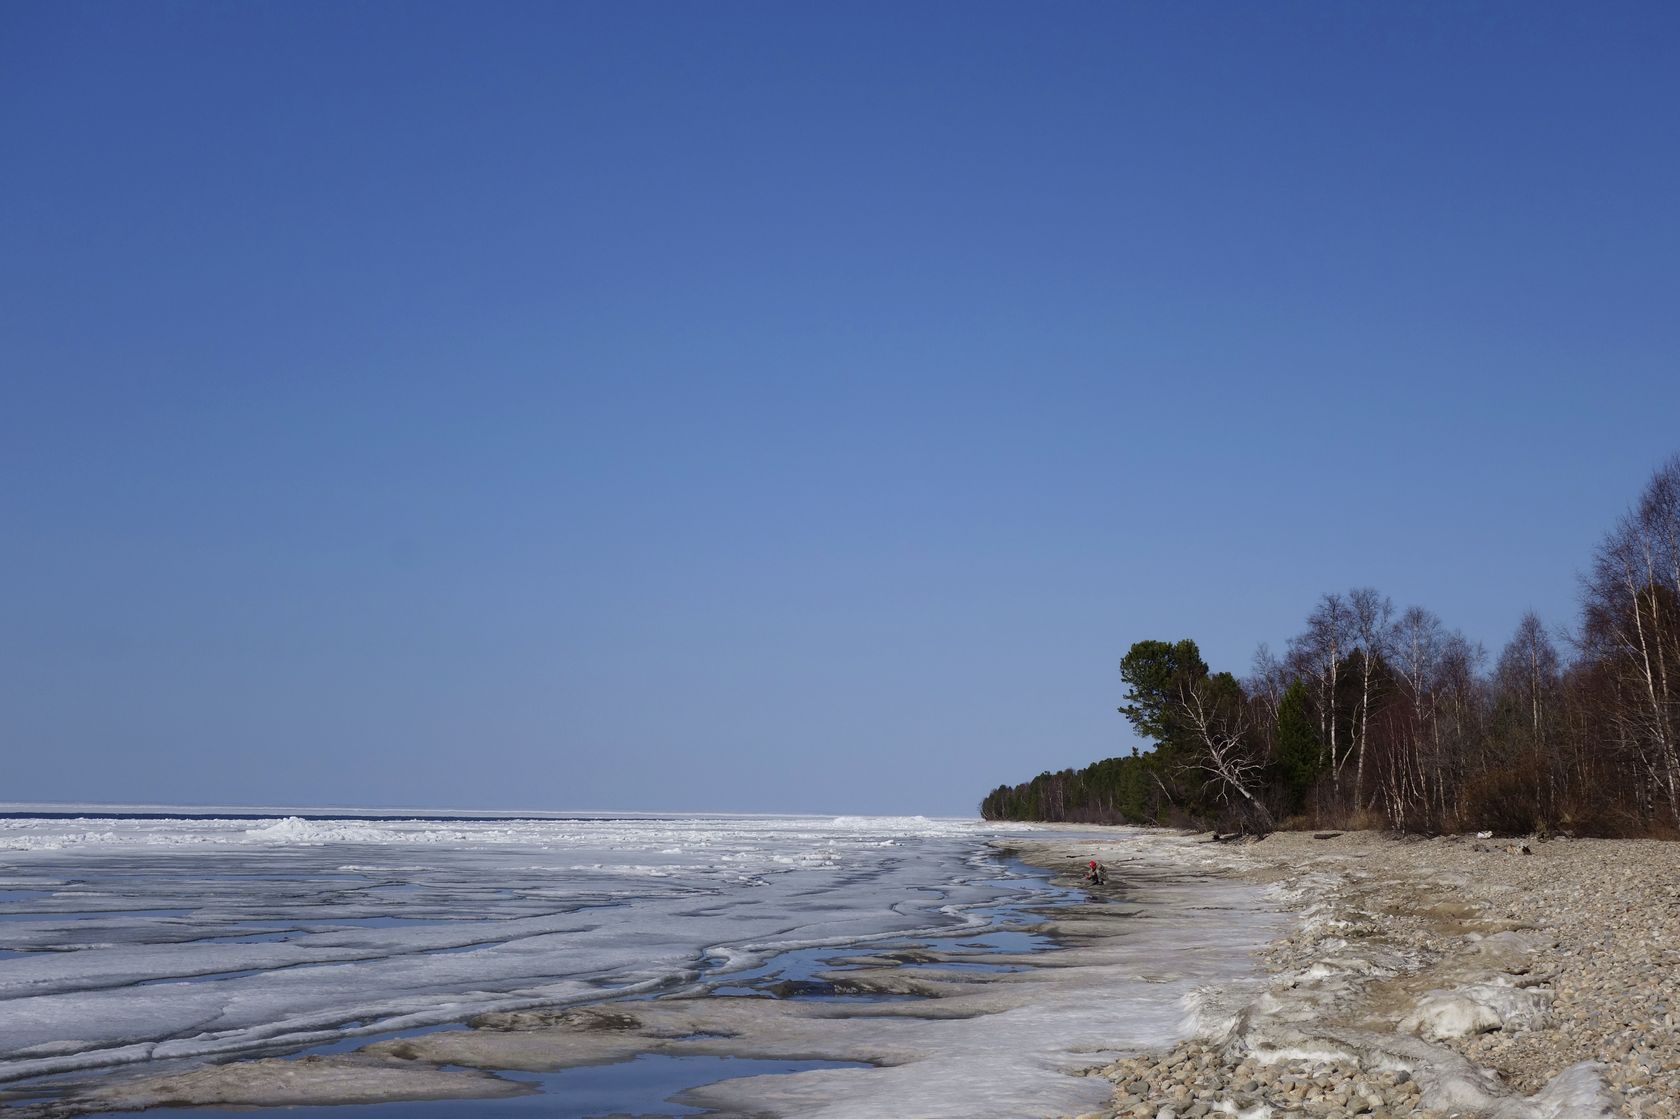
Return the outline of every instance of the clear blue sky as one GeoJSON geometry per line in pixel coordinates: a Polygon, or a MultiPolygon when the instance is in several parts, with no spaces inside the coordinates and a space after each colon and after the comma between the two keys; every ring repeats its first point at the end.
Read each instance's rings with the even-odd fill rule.
{"type": "Polygon", "coordinates": [[[1194,636],[1214,666],[1245,671],[1257,642],[1285,643],[1321,592],[1368,584],[1436,611],[1496,652],[1526,608],[1565,625],[1591,548],[1680,439],[1680,7],[1672,4],[962,4],[6,3],[0,25],[0,798],[967,813],[993,784],[1129,750],[1116,663],[1133,640],[1194,636]]]}

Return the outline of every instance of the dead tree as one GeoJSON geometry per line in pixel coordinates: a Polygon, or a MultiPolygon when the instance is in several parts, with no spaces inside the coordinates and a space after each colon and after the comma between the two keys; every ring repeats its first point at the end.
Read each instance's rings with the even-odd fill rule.
{"type": "Polygon", "coordinates": [[[1224,685],[1218,678],[1182,683],[1179,690],[1180,713],[1194,741],[1194,752],[1182,762],[1183,768],[1198,773],[1216,801],[1228,807],[1236,805],[1255,820],[1263,833],[1274,829],[1273,816],[1256,794],[1262,780],[1263,764],[1254,755],[1248,741],[1249,721],[1248,707],[1241,699],[1240,689],[1226,675],[1224,685]]]}

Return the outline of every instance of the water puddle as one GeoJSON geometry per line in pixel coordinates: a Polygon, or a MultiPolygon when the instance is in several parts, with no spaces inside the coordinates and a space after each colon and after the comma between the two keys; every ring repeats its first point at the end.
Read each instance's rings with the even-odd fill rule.
{"type": "Polygon", "coordinates": [[[269,1112],[287,1119],[599,1119],[604,1116],[677,1117],[704,1114],[703,1110],[670,1101],[686,1090],[728,1079],[826,1069],[868,1068],[858,1062],[769,1060],[723,1057],[645,1055],[617,1064],[570,1069],[551,1074],[510,1076],[513,1080],[538,1085],[538,1094],[499,1100],[456,1100],[262,1109],[244,1108],[156,1108],[143,1111],[103,1113],[102,1119],[247,1119],[269,1112]]]}
{"type": "Polygon", "coordinates": [[[853,946],[787,950],[777,954],[758,966],[734,972],[719,972],[717,977],[728,979],[732,985],[750,985],[755,979],[777,982],[792,981],[815,981],[820,973],[838,970],[843,966],[832,963],[838,957],[857,954],[858,949],[853,946]]]}
{"type": "Polygon", "coordinates": [[[842,989],[837,990],[828,985],[819,983],[789,991],[781,992],[743,986],[719,987],[710,992],[715,997],[777,998],[803,1002],[844,1003],[868,1004],[916,1000],[926,996],[904,993],[870,992],[842,989]]]}
{"type": "Polygon", "coordinates": [[[1029,970],[1029,965],[1013,964],[1000,964],[969,961],[928,961],[904,963],[899,965],[903,970],[962,971],[992,973],[1017,973],[1029,970]]]}
{"type": "Polygon", "coordinates": [[[952,938],[930,939],[924,942],[929,947],[947,948],[962,950],[978,950],[985,953],[1004,954],[1018,954],[1040,952],[1054,947],[1054,941],[1047,935],[1014,930],[998,931],[952,938]]]}
{"type": "MultiPolygon", "coordinates": [[[[383,1041],[416,1037],[437,1033],[466,1030],[468,1026],[463,1023],[452,1023],[443,1025],[427,1026],[374,1033],[367,1033],[344,1037],[332,1042],[285,1054],[289,1058],[351,1052],[372,1044],[383,1041]]],[[[356,1022],[342,1028],[355,1028],[356,1022]]]]}

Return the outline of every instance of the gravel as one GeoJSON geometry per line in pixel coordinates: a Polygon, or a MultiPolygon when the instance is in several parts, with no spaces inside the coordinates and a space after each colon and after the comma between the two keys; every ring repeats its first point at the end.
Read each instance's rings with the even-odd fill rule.
{"type": "Polygon", "coordinates": [[[1259,1119],[1448,1119],[1597,1119],[1680,1119],[1680,844],[1651,841],[1410,839],[1352,832],[1325,839],[1284,832],[1250,844],[1199,844],[1197,854],[1208,866],[1272,885],[1280,904],[1297,911],[1297,923],[1262,954],[1267,978],[1253,991],[1207,992],[1195,1036],[1164,1053],[1134,1055],[1090,1071],[1115,1083],[1110,1107],[1079,1119],[1197,1119],[1214,1114],[1259,1119]]]}

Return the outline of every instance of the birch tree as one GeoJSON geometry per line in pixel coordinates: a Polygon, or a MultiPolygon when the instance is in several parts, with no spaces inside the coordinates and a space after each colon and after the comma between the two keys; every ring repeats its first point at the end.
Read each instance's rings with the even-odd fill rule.
{"type": "Polygon", "coordinates": [[[1601,544],[1586,584],[1583,607],[1583,642],[1589,652],[1611,666],[1623,684],[1624,702],[1617,706],[1632,748],[1641,757],[1650,782],[1659,788],[1674,824],[1680,826],[1680,659],[1680,455],[1656,472],[1635,509],[1626,514],[1601,544]]]}
{"type": "Polygon", "coordinates": [[[1325,752],[1322,767],[1334,774],[1339,788],[1344,755],[1340,745],[1337,712],[1342,662],[1349,644],[1350,616],[1347,604],[1339,594],[1330,593],[1323,596],[1308,618],[1306,631],[1289,641],[1290,662],[1296,673],[1312,683],[1320,728],[1319,738],[1325,752]]]}
{"type": "Polygon", "coordinates": [[[1438,699],[1437,683],[1446,639],[1440,619],[1427,609],[1413,605],[1402,614],[1391,634],[1391,659],[1405,697],[1408,717],[1403,741],[1390,764],[1388,803],[1389,822],[1397,825],[1419,810],[1432,815],[1431,777],[1440,778],[1440,759],[1435,748],[1439,742],[1432,733],[1438,699]]]}
{"type": "Polygon", "coordinates": [[[1355,730],[1356,736],[1355,749],[1357,757],[1355,770],[1354,793],[1356,803],[1360,803],[1364,795],[1366,762],[1373,697],[1373,684],[1378,664],[1386,653],[1393,616],[1393,602],[1372,587],[1352,589],[1348,598],[1349,617],[1348,625],[1360,653],[1360,697],[1355,730]]]}
{"type": "Polygon", "coordinates": [[[1535,802],[1538,815],[1555,817],[1557,802],[1554,741],[1550,726],[1555,714],[1560,677],[1559,657],[1538,615],[1531,610],[1524,614],[1513,637],[1502,652],[1496,672],[1501,691],[1517,705],[1523,719],[1528,750],[1535,775],[1535,802]]]}

